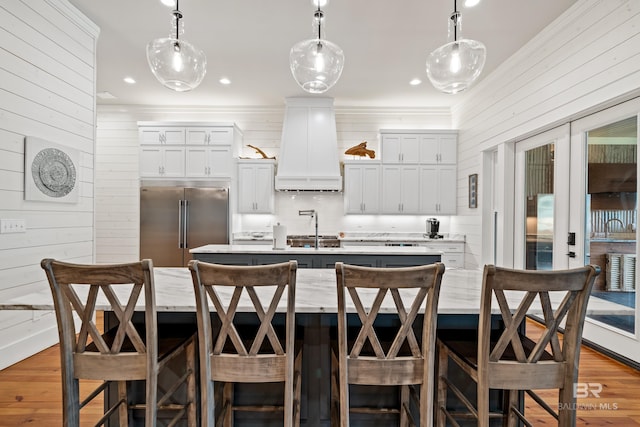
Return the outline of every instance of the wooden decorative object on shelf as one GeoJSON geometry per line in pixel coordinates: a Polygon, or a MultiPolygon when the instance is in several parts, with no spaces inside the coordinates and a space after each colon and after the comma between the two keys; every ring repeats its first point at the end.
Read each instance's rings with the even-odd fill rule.
{"type": "Polygon", "coordinates": [[[275,157],[269,157],[259,148],[249,144],[246,145],[251,148],[252,148],[265,159],[275,159],[275,157]]]}
{"type": "Polygon", "coordinates": [[[374,150],[370,150],[366,148],[367,141],[365,141],[361,143],[350,148],[345,151],[345,154],[350,155],[355,155],[363,157],[364,156],[368,156],[372,159],[375,158],[375,152],[374,150]]]}

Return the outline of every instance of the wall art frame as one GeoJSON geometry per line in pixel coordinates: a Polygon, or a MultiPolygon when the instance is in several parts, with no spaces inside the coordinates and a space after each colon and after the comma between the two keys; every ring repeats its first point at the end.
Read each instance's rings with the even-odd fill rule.
{"type": "Polygon", "coordinates": [[[478,204],[478,174],[470,174],[469,177],[469,191],[468,189],[469,194],[468,207],[471,208],[477,208],[478,204]]]}
{"type": "Polygon", "coordinates": [[[78,150],[51,142],[37,137],[27,136],[25,140],[24,191],[24,199],[30,201],[41,201],[63,203],[77,203],[79,198],[79,162],[80,154],[78,150]]]}

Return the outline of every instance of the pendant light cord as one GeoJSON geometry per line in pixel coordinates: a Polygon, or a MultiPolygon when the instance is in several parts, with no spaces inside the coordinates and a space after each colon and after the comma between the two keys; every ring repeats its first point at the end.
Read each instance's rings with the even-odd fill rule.
{"type": "Polygon", "coordinates": [[[459,13],[457,9],[457,0],[454,0],[454,11],[451,18],[452,18],[454,27],[454,42],[457,41],[457,30],[459,15],[459,13]]]}
{"type": "Polygon", "coordinates": [[[182,15],[180,11],[179,10],[179,0],[176,0],[176,8],[173,13],[175,18],[176,28],[176,40],[179,40],[179,21],[182,17],[182,15]]]}

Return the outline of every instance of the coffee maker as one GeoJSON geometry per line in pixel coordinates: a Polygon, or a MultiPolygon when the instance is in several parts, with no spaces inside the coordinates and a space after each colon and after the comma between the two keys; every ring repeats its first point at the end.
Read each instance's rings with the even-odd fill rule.
{"type": "Polygon", "coordinates": [[[426,227],[429,238],[434,239],[442,238],[443,236],[439,234],[438,235],[440,222],[437,218],[428,218],[426,221],[426,227]]]}

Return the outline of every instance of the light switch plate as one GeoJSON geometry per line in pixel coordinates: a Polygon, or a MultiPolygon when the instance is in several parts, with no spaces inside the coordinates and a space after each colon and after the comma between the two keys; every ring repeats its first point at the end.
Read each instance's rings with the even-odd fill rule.
{"type": "Polygon", "coordinates": [[[26,233],[26,221],[23,219],[0,219],[0,234],[19,233],[26,233]]]}

